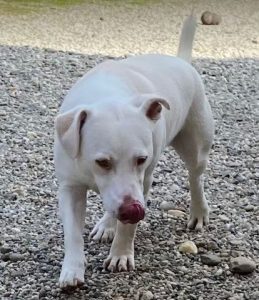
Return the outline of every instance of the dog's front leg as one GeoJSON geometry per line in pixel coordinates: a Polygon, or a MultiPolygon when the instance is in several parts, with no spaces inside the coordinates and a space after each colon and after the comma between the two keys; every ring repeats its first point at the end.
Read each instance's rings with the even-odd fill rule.
{"type": "Polygon", "coordinates": [[[134,263],[134,241],[137,224],[124,224],[117,220],[117,225],[116,232],[110,251],[108,258],[104,261],[104,267],[110,271],[114,272],[117,271],[128,271],[133,270],[135,266],[134,263]]]}
{"type": "Polygon", "coordinates": [[[60,287],[64,288],[70,286],[76,286],[84,282],[85,262],[84,249],[83,230],[85,221],[86,205],[86,188],[81,186],[61,186],[59,190],[59,209],[63,225],[64,233],[65,255],[59,280],[60,287]]]}

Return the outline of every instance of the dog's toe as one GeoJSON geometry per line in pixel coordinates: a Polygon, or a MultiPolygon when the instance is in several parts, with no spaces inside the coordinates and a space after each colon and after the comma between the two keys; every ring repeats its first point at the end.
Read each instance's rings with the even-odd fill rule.
{"type": "Polygon", "coordinates": [[[99,226],[95,226],[95,227],[90,234],[90,238],[91,238],[96,241],[100,241],[102,238],[105,228],[99,228],[99,226]]]}
{"type": "Polygon", "coordinates": [[[209,220],[209,207],[206,205],[202,206],[197,206],[191,207],[191,211],[188,223],[187,222],[187,226],[189,229],[200,230],[206,225],[208,224],[209,220]]]}
{"type": "Polygon", "coordinates": [[[98,226],[98,228],[93,228],[95,229],[91,232],[90,237],[91,238],[95,241],[99,241],[105,243],[107,242],[111,242],[113,240],[115,233],[115,228],[105,228],[101,226],[98,226]]]}
{"type": "Polygon", "coordinates": [[[198,230],[202,230],[202,228],[208,224],[209,220],[208,216],[203,216],[203,215],[201,216],[197,216],[199,217],[193,216],[192,215],[189,219],[187,226],[190,229],[198,230]]]}
{"type": "Polygon", "coordinates": [[[101,239],[102,242],[109,242],[113,240],[115,233],[115,229],[113,228],[106,228],[103,233],[101,239]]]}
{"type": "Polygon", "coordinates": [[[60,276],[59,281],[59,287],[63,289],[71,287],[76,287],[82,285],[84,282],[84,270],[76,269],[63,269],[60,276]]]}
{"type": "Polygon", "coordinates": [[[117,272],[129,271],[133,270],[135,266],[134,263],[134,257],[133,255],[129,255],[113,256],[110,255],[104,262],[104,268],[112,272],[114,272],[119,271],[117,272]]]}
{"type": "Polygon", "coordinates": [[[62,289],[71,287],[75,287],[83,284],[84,282],[85,262],[83,259],[82,261],[78,261],[76,262],[70,263],[66,261],[63,264],[59,280],[59,284],[62,289]]]}
{"type": "Polygon", "coordinates": [[[92,231],[91,230],[90,236],[94,241],[109,242],[113,240],[115,234],[116,228],[116,223],[117,223],[116,219],[115,219],[111,217],[107,217],[107,215],[104,215],[97,223],[92,231]]]}

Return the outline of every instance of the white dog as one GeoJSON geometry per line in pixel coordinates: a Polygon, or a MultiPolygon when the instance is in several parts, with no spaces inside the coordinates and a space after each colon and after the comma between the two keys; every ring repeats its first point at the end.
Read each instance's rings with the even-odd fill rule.
{"type": "Polygon", "coordinates": [[[206,167],[214,133],[213,119],[200,76],[190,64],[192,47],[196,24],[195,18],[191,16],[185,20],[181,35],[178,57],[172,57],[164,55],[143,55],[117,61],[107,61],[94,68],[76,83],[66,97],[56,118],[55,159],[56,174],[60,184],[58,196],[60,212],[64,228],[65,256],[59,281],[61,287],[75,286],[84,282],[85,263],[83,233],[85,219],[87,190],[91,189],[101,194],[106,212],[90,234],[94,240],[113,240],[108,258],[104,261],[104,266],[111,271],[126,271],[134,268],[134,240],[137,224],[145,216],[145,200],[152,183],[152,174],[162,151],[168,145],[172,145],[185,163],[189,173],[191,200],[190,216],[188,224],[189,228],[201,229],[208,221],[208,205],[204,196],[202,175],[206,167]]]}

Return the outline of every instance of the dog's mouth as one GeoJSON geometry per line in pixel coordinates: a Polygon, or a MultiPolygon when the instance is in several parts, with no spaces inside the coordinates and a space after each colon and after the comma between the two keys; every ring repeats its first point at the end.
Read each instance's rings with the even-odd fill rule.
{"type": "Polygon", "coordinates": [[[119,221],[120,221],[124,224],[135,224],[144,219],[145,215],[145,210],[143,206],[137,201],[135,201],[128,204],[124,205],[123,205],[119,208],[119,212],[117,217],[119,221]]]}

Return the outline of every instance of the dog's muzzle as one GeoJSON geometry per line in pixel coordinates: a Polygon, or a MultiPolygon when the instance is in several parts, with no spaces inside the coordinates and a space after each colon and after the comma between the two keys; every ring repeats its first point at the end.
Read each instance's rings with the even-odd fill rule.
{"type": "Polygon", "coordinates": [[[116,218],[120,219],[118,220],[125,224],[133,224],[137,223],[145,217],[145,212],[144,208],[140,202],[131,198],[132,197],[126,196],[123,203],[120,207],[118,213],[118,217],[116,218]]]}

